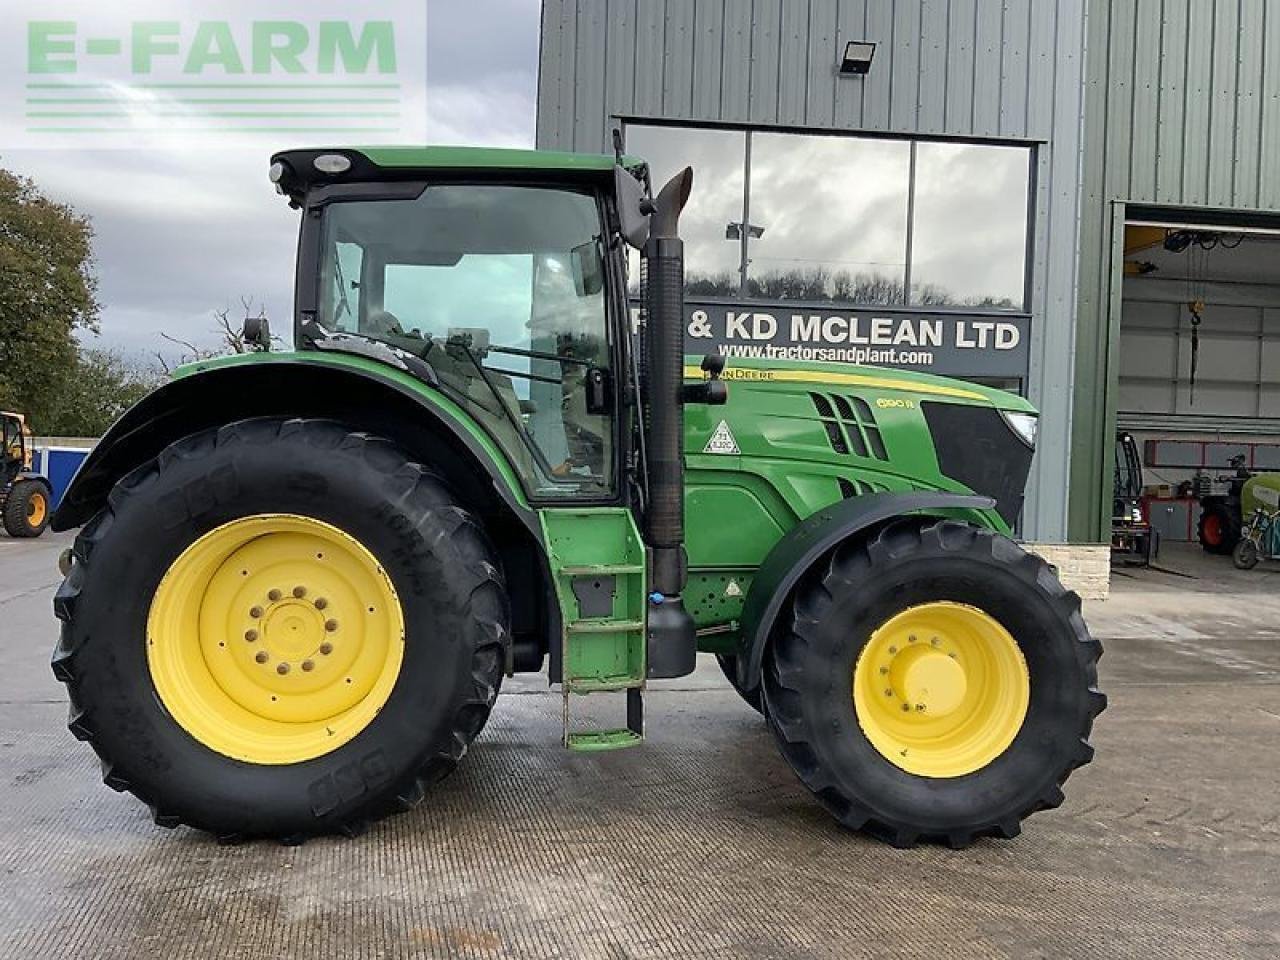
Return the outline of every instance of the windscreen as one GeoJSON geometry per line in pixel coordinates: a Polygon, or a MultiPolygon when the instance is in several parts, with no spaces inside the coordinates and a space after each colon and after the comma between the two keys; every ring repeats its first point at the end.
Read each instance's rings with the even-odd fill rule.
{"type": "Polygon", "coordinates": [[[340,201],[326,208],[321,267],[320,324],[330,332],[369,337],[418,354],[430,364],[451,396],[460,401],[505,450],[535,497],[601,497],[612,489],[613,435],[609,416],[588,411],[587,378],[592,369],[607,369],[610,357],[600,223],[597,201],[591,194],[567,189],[476,184],[429,185],[415,200],[340,201]]]}

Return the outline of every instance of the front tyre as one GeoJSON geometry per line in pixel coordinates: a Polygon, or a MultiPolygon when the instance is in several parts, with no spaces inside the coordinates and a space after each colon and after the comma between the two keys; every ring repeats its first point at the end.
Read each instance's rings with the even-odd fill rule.
{"type": "Polygon", "coordinates": [[[229,840],[268,836],[292,841],[327,832],[357,833],[367,822],[417,803],[427,786],[451,771],[487,718],[498,690],[510,632],[504,583],[485,535],[440,479],[388,442],[325,420],[245,420],[183,439],[117,483],[105,508],[77,536],[72,567],[54,600],[64,624],[52,667],[71,695],[70,729],[99,753],[107,785],[137,794],[165,827],[185,823],[229,840]]]}
{"type": "Polygon", "coordinates": [[[1089,731],[1107,701],[1096,689],[1096,662],[1102,651],[1081,620],[1078,597],[1063,589],[1045,562],[1002,537],[959,522],[909,519],[890,524],[871,539],[847,542],[800,586],[789,627],[774,638],[764,675],[766,713],[783,753],[800,778],[845,827],[867,831],[900,847],[933,838],[961,848],[980,835],[1016,836],[1024,817],[1062,802],[1061,786],[1073,769],[1090,761],[1089,731]]]}

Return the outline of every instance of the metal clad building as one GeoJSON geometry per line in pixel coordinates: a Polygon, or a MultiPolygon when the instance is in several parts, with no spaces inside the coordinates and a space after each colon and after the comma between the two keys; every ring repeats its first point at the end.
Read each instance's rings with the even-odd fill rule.
{"type": "MultiPolygon", "coordinates": [[[[1116,421],[1122,299],[1133,294],[1135,280],[1125,280],[1122,262],[1126,219],[1169,219],[1171,224],[1210,222],[1239,227],[1276,227],[1275,212],[1280,210],[1280,5],[1271,0],[1094,0],[1089,6],[1086,129],[1083,174],[1077,374],[1072,461],[1070,534],[1073,540],[1096,540],[1106,528],[1112,469],[1110,437],[1116,421]]],[[[1259,382],[1274,381],[1280,361],[1264,347],[1257,360],[1259,382]]],[[[1258,333],[1265,344],[1275,343],[1278,316],[1267,310],[1267,326],[1258,333]]],[[[1211,302],[1204,329],[1212,331],[1215,319],[1211,302]]],[[[1250,279],[1260,287],[1267,278],[1259,273],[1250,279]]]]}
{"type": "MultiPolygon", "coordinates": [[[[1025,312],[1029,321],[1029,352],[1021,387],[1042,409],[1041,437],[1024,517],[1024,534],[1033,539],[1062,540],[1066,535],[1068,453],[1076,281],[1075,256],[1083,92],[1084,0],[1009,0],[1003,3],[952,0],[544,0],[536,135],[539,148],[610,151],[612,130],[648,121],[767,130],[810,131],[1024,145],[1030,154],[1030,227],[1027,232],[1025,312]],[[839,72],[842,50],[850,39],[877,43],[873,66],[864,77],[839,72]]],[[[954,230],[961,233],[973,225],[956,221],[954,230]]]]}

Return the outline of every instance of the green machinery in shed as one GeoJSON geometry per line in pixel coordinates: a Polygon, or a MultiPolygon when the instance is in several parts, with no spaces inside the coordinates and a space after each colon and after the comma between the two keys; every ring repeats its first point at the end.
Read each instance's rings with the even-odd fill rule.
{"type": "Polygon", "coordinates": [[[505,674],[545,669],[564,692],[565,744],[582,751],[641,743],[646,681],[691,673],[699,650],[717,655],[731,683],[768,722],[789,765],[840,822],[905,847],[924,837],[962,846],[981,835],[1015,836],[1026,815],[1062,802],[1061,783],[1092,755],[1087,736],[1106,699],[1095,689],[1098,646],[1049,566],[1010,540],[1034,448],[1036,411],[1021,397],[932,376],[866,368],[683,357],[683,248],[677,225],[693,179],[688,169],[653,194],[644,163],[634,158],[456,148],[292,150],[274,157],[271,178],[301,215],[293,352],[271,352],[260,324],[246,330],[261,352],[191,365],[128,412],[95,449],[53,517],[57,530],[82,526],[54,605],[63,625],[52,667],[71,692],[71,730],[99,753],[108,785],[137,794],[162,825],[190,824],[229,839],[357,831],[371,820],[412,806],[462,758],[485,723],[505,674]],[[593,730],[571,715],[583,694],[615,694],[625,721],[593,730]],[[634,338],[627,295],[627,247],[641,249],[641,322],[634,338]]]}

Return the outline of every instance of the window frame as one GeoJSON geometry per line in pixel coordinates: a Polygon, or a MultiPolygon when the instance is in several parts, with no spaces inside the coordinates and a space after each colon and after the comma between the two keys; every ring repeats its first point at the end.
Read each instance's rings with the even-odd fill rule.
{"type": "MultiPolygon", "coordinates": [[[[904,301],[900,303],[856,303],[857,307],[880,308],[917,312],[975,315],[1030,316],[1032,312],[1033,281],[1037,220],[1038,170],[1043,140],[1024,138],[995,138],[952,136],[931,136],[778,125],[678,120],[622,114],[610,118],[626,144],[630,129],[641,128],[729,131],[744,133],[742,220],[746,221],[751,199],[751,140],[754,133],[901,142],[910,144],[907,184],[906,233],[904,249],[904,301]],[[947,144],[1023,149],[1027,162],[1027,185],[1021,300],[1014,309],[983,306],[935,305],[913,302],[911,290],[916,223],[917,152],[920,144],[947,144]]],[[[736,301],[775,302],[766,298],[752,295],[740,285],[738,291],[729,297],[736,301]]],[[[814,302],[849,303],[853,301],[796,301],[796,304],[814,302]]],[[[746,245],[749,261],[751,240],[747,236],[746,245]]]]}
{"type": "MultiPolygon", "coordinates": [[[[625,288],[625,272],[618,264],[617,216],[607,186],[578,177],[559,178],[540,172],[524,179],[502,170],[498,176],[469,175],[416,176],[397,181],[329,184],[311,189],[304,202],[295,273],[294,343],[304,344],[303,328],[317,323],[325,299],[323,261],[326,230],[324,215],[330,205],[352,201],[415,200],[430,186],[500,186],[549,189],[582,194],[593,200],[601,233],[606,281],[605,297],[605,327],[612,385],[612,413],[606,417],[613,432],[610,489],[604,494],[544,496],[516,466],[502,444],[479,420],[475,420],[518,476],[522,492],[532,508],[563,506],[585,507],[630,505],[633,496],[632,465],[627,450],[631,442],[633,415],[627,400],[630,375],[628,346],[629,308],[625,288]]],[[[438,390],[455,403],[459,399],[442,385],[438,390]]],[[[370,260],[366,256],[362,260],[362,278],[370,260]]],[[[524,443],[533,444],[532,437],[524,436],[524,443]]]]}

